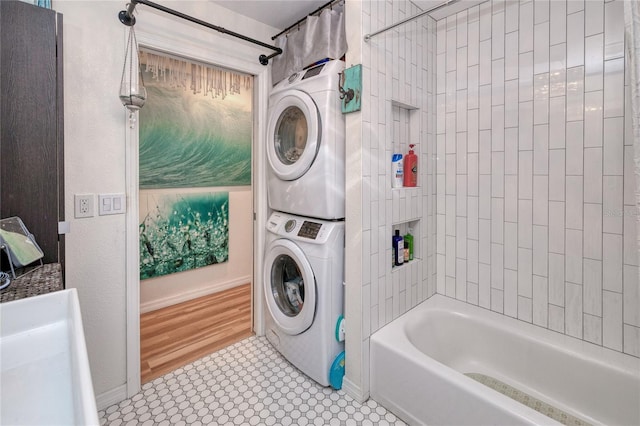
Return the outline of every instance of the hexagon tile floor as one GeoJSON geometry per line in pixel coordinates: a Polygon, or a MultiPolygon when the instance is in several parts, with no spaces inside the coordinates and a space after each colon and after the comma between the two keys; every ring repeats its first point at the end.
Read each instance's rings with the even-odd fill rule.
{"type": "Polygon", "coordinates": [[[128,399],[99,412],[100,425],[337,425],[405,425],[402,421],[372,400],[361,405],[343,392],[322,387],[310,379],[286,361],[268,342],[266,338],[254,336],[214,353],[144,385],[141,392],[128,399]]]}

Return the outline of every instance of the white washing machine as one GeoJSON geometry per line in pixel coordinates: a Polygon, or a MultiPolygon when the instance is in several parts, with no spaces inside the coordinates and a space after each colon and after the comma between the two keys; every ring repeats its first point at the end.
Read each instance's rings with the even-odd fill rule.
{"type": "Polygon", "coordinates": [[[269,165],[268,178],[268,194],[269,206],[275,210],[311,217],[333,220],[345,218],[345,120],[342,113],[338,87],[339,75],[344,69],[344,61],[332,60],[292,75],[275,86],[269,100],[269,116],[267,140],[267,153],[269,165]]]}
{"type": "Polygon", "coordinates": [[[267,310],[266,319],[266,337],[286,359],[308,376],[322,385],[340,388],[344,371],[344,343],[337,340],[337,324],[343,313],[344,285],[344,222],[332,222],[307,218],[276,212],[270,216],[267,226],[268,231],[264,268],[264,287],[267,310]]]}

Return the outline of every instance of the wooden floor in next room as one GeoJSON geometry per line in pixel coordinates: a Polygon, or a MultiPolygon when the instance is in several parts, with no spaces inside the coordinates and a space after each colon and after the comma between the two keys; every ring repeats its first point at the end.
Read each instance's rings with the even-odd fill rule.
{"type": "Polygon", "coordinates": [[[253,335],[251,320],[251,288],[249,283],[234,288],[143,314],[140,318],[141,372],[141,381],[145,383],[231,344],[253,335]]]}

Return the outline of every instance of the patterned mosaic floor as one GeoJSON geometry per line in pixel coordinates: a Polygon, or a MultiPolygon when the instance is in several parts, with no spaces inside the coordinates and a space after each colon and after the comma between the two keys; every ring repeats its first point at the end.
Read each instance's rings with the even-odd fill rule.
{"type": "Polygon", "coordinates": [[[287,362],[268,342],[266,338],[254,336],[219,351],[144,385],[141,392],[129,399],[99,412],[100,424],[113,426],[122,425],[312,425],[405,425],[397,417],[372,400],[359,404],[343,392],[321,387],[287,362]]]}
{"type": "Polygon", "coordinates": [[[534,397],[492,377],[477,373],[466,373],[465,375],[501,393],[506,396],[539,412],[567,426],[590,426],[590,424],[585,422],[580,419],[534,397]]]}

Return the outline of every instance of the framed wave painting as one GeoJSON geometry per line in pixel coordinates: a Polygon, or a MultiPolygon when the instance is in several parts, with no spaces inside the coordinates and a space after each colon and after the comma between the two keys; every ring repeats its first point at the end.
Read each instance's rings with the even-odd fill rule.
{"type": "Polygon", "coordinates": [[[229,257],[229,192],[209,192],[208,193],[172,194],[155,194],[140,195],[140,214],[141,218],[139,228],[140,252],[140,279],[146,279],[226,262],[229,257]]]}

